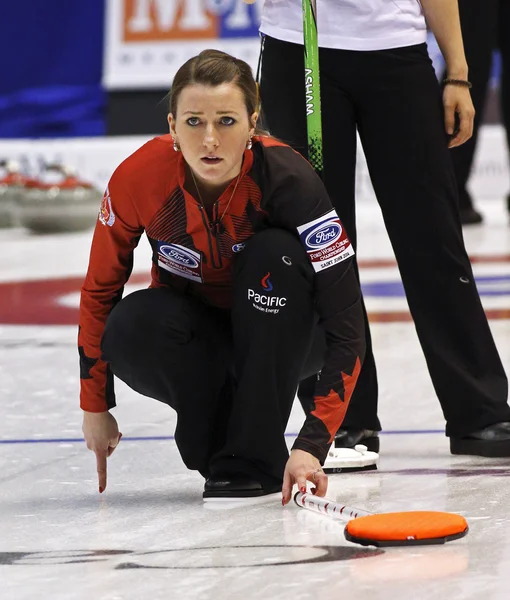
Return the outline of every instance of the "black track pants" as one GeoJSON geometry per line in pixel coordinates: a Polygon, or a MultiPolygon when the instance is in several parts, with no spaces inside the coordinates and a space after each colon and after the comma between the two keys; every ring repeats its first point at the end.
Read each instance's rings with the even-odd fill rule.
{"type": "MultiPolygon", "coordinates": [[[[455,179],[447,145],[440,90],[425,44],[410,47],[368,52],[321,49],[320,56],[325,186],[352,241],[356,246],[355,195],[356,128],[363,145],[371,178],[400,270],[408,302],[434,387],[447,422],[446,433],[450,436],[460,436],[496,422],[510,420],[510,409],[507,404],[508,384],[474,281],[470,263],[464,245],[458,209],[455,179]]],[[[262,60],[261,93],[264,121],[271,133],[289,143],[306,156],[306,120],[302,46],[266,37],[262,60]]],[[[369,333],[367,333],[367,353],[343,426],[355,428],[380,429],[377,413],[377,380],[369,333]]],[[[302,386],[299,395],[309,397],[309,390],[302,386]]],[[[408,400],[411,411],[413,400],[411,396],[408,400]]]]}
{"type": "Polygon", "coordinates": [[[263,482],[281,481],[288,454],[284,434],[299,380],[320,370],[325,348],[324,334],[316,324],[312,295],[314,272],[298,239],[284,230],[269,229],[255,235],[238,257],[235,266],[232,311],[226,311],[207,306],[198,299],[167,289],[147,289],[130,294],[117,305],[109,316],[102,342],[102,350],[115,375],[141,394],[160,400],[176,410],[178,416],[175,440],[187,468],[198,470],[205,476],[237,472],[254,476],[263,482]]]}

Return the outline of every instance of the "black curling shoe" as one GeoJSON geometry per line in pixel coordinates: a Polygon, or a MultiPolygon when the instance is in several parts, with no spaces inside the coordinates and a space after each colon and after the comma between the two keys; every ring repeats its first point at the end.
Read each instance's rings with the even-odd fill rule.
{"type": "Polygon", "coordinates": [[[510,457],[510,422],[502,422],[493,424],[465,436],[458,438],[450,438],[450,449],[452,454],[457,455],[470,455],[496,458],[497,457],[510,457]]]}
{"type": "Polygon", "coordinates": [[[483,222],[483,218],[482,214],[478,211],[471,207],[469,208],[461,208],[460,211],[461,225],[469,225],[480,224],[483,222]]]}
{"type": "Polygon", "coordinates": [[[335,435],[335,448],[353,448],[359,444],[366,446],[369,451],[375,452],[379,453],[380,443],[379,436],[377,431],[362,429],[347,429],[340,428],[335,435]]]}
{"type": "Polygon", "coordinates": [[[263,485],[258,481],[251,479],[250,476],[237,475],[214,476],[206,480],[203,495],[203,500],[230,500],[260,497],[275,493],[281,492],[282,484],[263,485]]]}

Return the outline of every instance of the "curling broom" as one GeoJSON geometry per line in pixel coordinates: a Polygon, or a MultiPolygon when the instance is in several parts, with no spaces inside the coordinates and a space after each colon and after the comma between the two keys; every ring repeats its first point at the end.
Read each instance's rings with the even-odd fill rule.
{"type": "MultiPolygon", "coordinates": [[[[304,44],[304,63],[308,156],[308,160],[319,176],[324,179],[324,172],[322,142],[322,128],[320,88],[319,51],[318,41],[316,0],[302,0],[304,44]]],[[[336,448],[333,441],[324,465],[324,472],[331,473],[377,469],[379,455],[375,452],[368,451],[363,445],[353,448],[336,448]]]]}
{"type": "Polygon", "coordinates": [[[345,538],[349,541],[366,546],[372,545],[379,547],[441,544],[461,538],[468,533],[468,525],[466,520],[458,514],[436,511],[410,511],[383,513],[374,514],[352,507],[333,502],[325,498],[318,497],[308,493],[297,492],[294,496],[294,501],[299,507],[343,521],[348,521],[344,531],[345,538]]]}

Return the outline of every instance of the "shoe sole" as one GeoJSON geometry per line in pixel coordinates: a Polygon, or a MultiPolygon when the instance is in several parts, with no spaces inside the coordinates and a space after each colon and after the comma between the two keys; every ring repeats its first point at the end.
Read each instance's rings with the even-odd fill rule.
{"type": "Polygon", "coordinates": [[[495,458],[503,458],[510,457],[510,441],[491,441],[471,439],[450,438],[450,450],[452,455],[468,455],[495,458]]]}
{"type": "Polygon", "coordinates": [[[281,491],[257,495],[232,496],[220,495],[203,495],[203,501],[209,503],[209,502],[226,504],[229,503],[233,505],[237,503],[247,503],[254,504],[261,503],[268,500],[274,499],[281,494],[281,491]]]}
{"type": "Polygon", "coordinates": [[[359,467],[337,467],[339,468],[331,467],[333,468],[324,467],[323,470],[326,474],[350,473],[354,472],[367,471],[377,470],[377,464],[370,465],[359,467]]]}

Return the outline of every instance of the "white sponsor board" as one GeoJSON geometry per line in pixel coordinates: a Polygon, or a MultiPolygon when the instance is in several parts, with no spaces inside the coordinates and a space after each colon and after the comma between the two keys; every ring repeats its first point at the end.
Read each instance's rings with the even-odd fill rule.
{"type": "Polygon", "coordinates": [[[207,48],[214,48],[228,52],[248,62],[255,72],[258,60],[260,45],[258,30],[263,1],[249,5],[241,0],[108,0],[106,12],[103,86],[109,89],[169,88],[176,71],[188,59],[207,48]]]}

